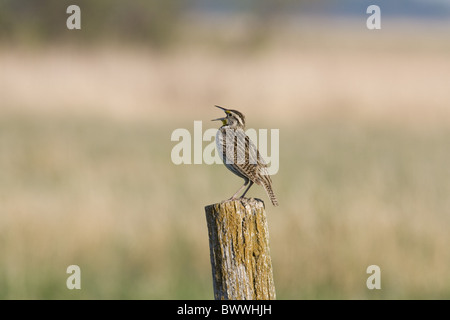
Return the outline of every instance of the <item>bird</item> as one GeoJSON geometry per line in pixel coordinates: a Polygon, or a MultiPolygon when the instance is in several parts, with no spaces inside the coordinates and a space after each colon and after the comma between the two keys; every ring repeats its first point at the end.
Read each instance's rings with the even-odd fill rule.
{"type": "Polygon", "coordinates": [[[217,151],[221,159],[227,168],[236,175],[244,179],[244,184],[238,190],[229,200],[235,200],[244,187],[247,187],[243,194],[238,199],[242,199],[254,183],[263,187],[274,206],[278,206],[278,201],[272,189],[272,181],[268,172],[266,163],[260,154],[257,148],[244,131],[245,127],[245,117],[240,111],[229,109],[214,105],[225,112],[225,117],[214,119],[211,121],[222,121],[222,125],[218,130],[215,138],[217,151]]]}

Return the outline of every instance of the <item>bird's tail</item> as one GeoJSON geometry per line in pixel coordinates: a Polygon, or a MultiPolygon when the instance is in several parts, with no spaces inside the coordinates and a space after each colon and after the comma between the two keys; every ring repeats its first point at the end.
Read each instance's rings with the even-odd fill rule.
{"type": "MultiPolygon", "coordinates": [[[[271,183],[270,179],[269,181],[266,181],[265,179],[261,181],[264,188],[271,201],[274,206],[278,206],[278,201],[272,189],[271,183]]],[[[267,177],[269,177],[268,175],[267,177]]]]}

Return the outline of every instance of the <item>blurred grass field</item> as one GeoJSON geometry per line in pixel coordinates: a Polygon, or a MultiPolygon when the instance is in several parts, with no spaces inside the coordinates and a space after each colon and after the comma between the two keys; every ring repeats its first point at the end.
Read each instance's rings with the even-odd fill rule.
{"type": "Polygon", "coordinates": [[[363,299],[450,298],[450,198],[450,137],[449,46],[435,37],[412,35],[396,42],[392,34],[369,39],[364,35],[345,36],[334,42],[322,34],[314,38],[303,35],[300,42],[278,38],[262,52],[243,53],[216,51],[192,45],[164,53],[138,48],[101,47],[85,49],[63,46],[34,49],[23,47],[2,47],[0,51],[0,202],[0,299],[213,299],[213,294],[204,206],[231,196],[242,183],[221,165],[174,165],[170,159],[172,131],[179,127],[192,131],[194,120],[203,120],[203,130],[215,126],[209,120],[218,116],[213,104],[236,108],[246,115],[249,128],[280,128],[280,170],[273,180],[280,207],[271,207],[262,189],[254,186],[248,194],[266,200],[275,285],[278,299],[363,299]],[[382,290],[366,289],[366,268],[373,263],[381,267],[382,290]],[[66,268],[73,264],[81,266],[81,290],[66,289],[66,268]]]}

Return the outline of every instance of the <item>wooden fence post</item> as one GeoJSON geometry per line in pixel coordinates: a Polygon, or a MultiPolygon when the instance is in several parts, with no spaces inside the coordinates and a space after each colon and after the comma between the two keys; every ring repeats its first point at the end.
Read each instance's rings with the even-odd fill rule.
{"type": "Polygon", "coordinates": [[[215,300],[241,300],[245,299],[260,300],[271,300],[276,298],[273,278],[272,265],[269,248],[269,239],[268,226],[263,201],[251,199],[230,200],[215,204],[206,206],[205,210],[208,229],[214,293],[215,300]]]}

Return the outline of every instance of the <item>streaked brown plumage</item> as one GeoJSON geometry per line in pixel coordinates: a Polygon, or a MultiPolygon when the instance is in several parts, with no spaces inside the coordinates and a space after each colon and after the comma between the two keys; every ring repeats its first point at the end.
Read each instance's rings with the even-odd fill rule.
{"type": "Polygon", "coordinates": [[[218,120],[222,121],[222,125],[219,129],[216,135],[216,145],[219,155],[227,168],[238,176],[244,179],[244,184],[230,199],[235,199],[245,186],[248,186],[240,198],[243,198],[247,192],[254,183],[263,186],[274,206],[278,205],[277,199],[272,189],[272,181],[268,173],[266,164],[255,145],[244,132],[245,126],[245,117],[241,112],[216,106],[221,109],[226,113],[226,117],[215,119],[213,121],[218,120]]]}

